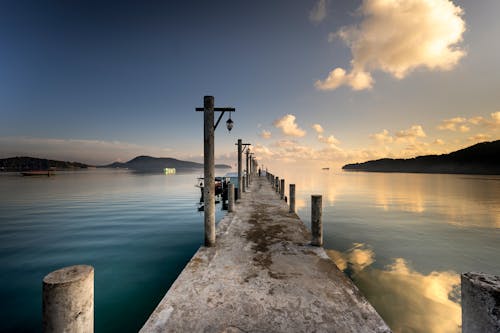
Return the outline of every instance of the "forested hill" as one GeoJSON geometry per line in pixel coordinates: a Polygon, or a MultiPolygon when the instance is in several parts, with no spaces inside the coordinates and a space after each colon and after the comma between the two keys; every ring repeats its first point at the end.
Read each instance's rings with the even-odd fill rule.
{"type": "MultiPolygon", "coordinates": [[[[147,156],[139,156],[129,161],[124,163],[118,162],[103,166],[104,167],[119,168],[126,168],[134,170],[145,171],[161,171],[165,168],[175,168],[180,170],[191,169],[196,169],[203,168],[203,164],[189,161],[184,161],[172,158],[158,158],[147,156]]],[[[219,165],[215,165],[216,168],[232,168],[228,165],[221,164],[219,165]]]]}
{"type": "Polygon", "coordinates": [[[50,168],[59,170],[74,169],[80,169],[87,168],[90,166],[85,164],[77,162],[62,161],[45,159],[30,157],[12,157],[8,158],[0,159],[0,171],[8,171],[15,172],[19,171],[38,170],[47,170],[50,168]]]}
{"type": "Polygon", "coordinates": [[[348,171],[385,172],[431,173],[470,174],[485,174],[500,175],[500,140],[480,143],[448,154],[438,155],[431,155],[421,156],[409,159],[391,159],[387,158],[383,159],[368,161],[363,163],[347,164],[342,169],[348,171]]]}

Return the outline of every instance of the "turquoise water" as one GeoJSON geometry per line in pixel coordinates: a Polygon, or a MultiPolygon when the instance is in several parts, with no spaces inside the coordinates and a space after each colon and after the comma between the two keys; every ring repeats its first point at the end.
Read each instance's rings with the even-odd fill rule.
{"type": "MultiPolygon", "coordinates": [[[[15,174],[0,174],[0,293],[1,305],[0,332],[35,332],[41,329],[41,282],[46,273],[64,266],[83,263],[95,266],[95,332],[136,332],[143,324],[188,261],[203,241],[203,215],[196,210],[200,194],[194,183],[199,173],[168,176],[109,170],[60,173],[54,177],[21,177],[15,174]]],[[[282,172],[285,180],[296,183],[298,215],[308,224],[310,217],[310,194],[323,194],[325,248],[338,265],[354,280],[395,332],[458,332],[460,323],[459,272],[476,270],[500,275],[500,177],[445,175],[338,173],[322,171],[315,173],[282,172]]],[[[217,221],[224,215],[218,204],[217,221]]]]}
{"type": "MultiPolygon", "coordinates": [[[[0,176],[0,296],[2,300],[0,332],[32,332],[41,331],[41,285],[43,277],[51,271],[64,266],[83,263],[95,266],[95,332],[137,332],[188,261],[203,241],[203,216],[197,209],[201,191],[193,186],[198,173],[172,176],[144,174],[135,174],[125,171],[103,170],[92,171],[60,173],[53,177],[21,177],[14,174],[0,176]]],[[[223,216],[218,204],[217,220],[223,216]]]]}

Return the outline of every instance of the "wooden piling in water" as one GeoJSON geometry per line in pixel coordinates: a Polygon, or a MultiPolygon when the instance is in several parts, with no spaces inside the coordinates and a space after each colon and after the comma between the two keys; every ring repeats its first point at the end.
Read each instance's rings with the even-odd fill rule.
{"type": "Polygon", "coordinates": [[[63,268],[52,272],[45,276],[43,280],[42,296],[43,330],[44,333],[56,333],[71,332],[92,333],[94,330],[94,267],[86,265],[77,265],[63,268]]]}
{"type": "Polygon", "coordinates": [[[237,189],[238,193],[237,198],[238,196],[238,201],[241,197],[243,180],[242,182],[242,139],[238,139],[237,143],[238,151],[238,187],[237,189]]]}
{"type": "Polygon", "coordinates": [[[290,184],[289,187],[290,206],[289,212],[291,213],[295,213],[295,184],[290,184]]]}
{"type": "Polygon", "coordinates": [[[234,184],[230,183],[228,185],[228,212],[233,212],[234,210],[234,184]]]}
{"type": "Polygon", "coordinates": [[[281,200],[284,200],[285,196],[285,180],[283,179],[281,179],[280,188],[280,196],[281,200]]]}
{"type": "Polygon", "coordinates": [[[323,246],[323,237],[322,214],[322,195],[311,195],[311,228],[312,238],[311,245],[320,247],[323,246]]]}

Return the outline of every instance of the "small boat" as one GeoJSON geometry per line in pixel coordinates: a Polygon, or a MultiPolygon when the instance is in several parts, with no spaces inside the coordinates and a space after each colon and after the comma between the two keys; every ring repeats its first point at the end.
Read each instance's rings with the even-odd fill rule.
{"type": "Polygon", "coordinates": [[[323,167],[325,168],[322,168],[322,170],[329,170],[331,168],[327,167],[323,167]]]}
{"type": "Polygon", "coordinates": [[[176,174],[176,169],[174,168],[164,168],[164,172],[166,175],[175,174],[176,174]]]}
{"type": "MultiPolygon", "coordinates": [[[[223,177],[215,177],[215,194],[216,196],[222,194],[223,190],[223,183],[224,181],[223,177]]],[[[204,179],[203,177],[198,177],[197,180],[197,184],[196,182],[195,187],[199,187],[203,195],[204,179]]]]}
{"type": "Polygon", "coordinates": [[[25,171],[21,172],[21,175],[26,176],[51,176],[55,174],[53,170],[33,170],[29,171],[25,171]]]}

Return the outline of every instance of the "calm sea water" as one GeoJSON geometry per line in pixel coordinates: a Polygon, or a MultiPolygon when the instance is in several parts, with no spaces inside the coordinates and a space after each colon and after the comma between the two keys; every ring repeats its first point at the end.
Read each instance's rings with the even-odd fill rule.
{"type": "MultiPolygon", "coordinates": [[[[21,177],[15,174],[0,174],[0,332],[35,332],[41,329],[41,282],[46,273],[64,266],[83,263],[95,266],[95,318],[96,332],[137,332],[188,261],[203,241],[203,215],[196,210],[201,192],[193,186],[199,173],[168,176],[157,174],[137,174],[126,171],[104,170],[60,173],[54,177],[21,177]]],[[[460,323],[459,286],[459,272],[476,271],[500,274],[500,177],[482,176],[357,173],[321,172],[281,173],[287,181],[297,183],[297,211],[305,222],[310,223],[310,194],[323,194],[325,248],[338,265],[353,279],[395,332],[458,332],[460,323]]],[[[218,205],[216,220],[224,215],[218,205]]]]}

